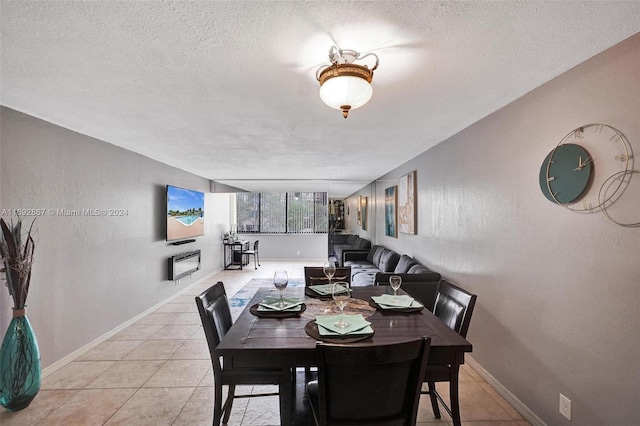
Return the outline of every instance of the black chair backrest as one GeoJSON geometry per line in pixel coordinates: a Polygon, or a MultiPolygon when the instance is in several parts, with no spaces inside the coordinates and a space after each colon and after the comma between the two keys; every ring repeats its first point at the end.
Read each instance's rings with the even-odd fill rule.
{"type": "Polygon", "coordinates": [[[220,368],[219,358],[213,355],[217,346],[231,327],[233,322],[228,300],[224,286],[222,282],[218,282],[195,298],[211,356],[214,368],[220,368]]]}
{"type": "Polygon", "coordinates": [[[444,322],[452,329],[459,333],[462,336],[466,338],[477,296],[468,292],[461,288],[442,279],[439,284],[435,303],[434,314],[444,322]]]}
{"type": "Polygon", "coordinates": [[[258,250],[259,240],[256,240],[254,243],[254,245],[253,250],[257,252],[258,250]]]}
{"type": "Polygon", "coordinates": [[[416,281],[405,281],[403,278],[401,288],[411,296],[423,304],[429,311],[433,312],[437,293],[438,283],[437,281],[424,282],[416,281]]]}
{"type": "Polygon", "coordinates": [[[384,424],[412,425],[416,422],[420,392],[429,354],[431,339],[426,337],[398,343],[382,345],[351,344],[347,345],[335,345],[318,342],[316,348],[318,371],[318,391],[319,421],[321,425],[342,423],[367,425],[384,424]]]}
{"type": "MultiPolygon", "coordinates": [[[[304,266],[305,278],[305,286],[315,285],[322,284],[327,284],[329,281],[325,275],[323,271],[323,267],[308,267],[304,266]]],[[[332,283],[339,281],[351,283],[351,266],[345,267],[336,267],[336,271],[331,281],[332,283]]]]}

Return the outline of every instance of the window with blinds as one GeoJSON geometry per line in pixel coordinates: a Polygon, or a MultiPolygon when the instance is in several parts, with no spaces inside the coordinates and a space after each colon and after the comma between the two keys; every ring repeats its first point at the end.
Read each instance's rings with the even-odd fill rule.
{"type": "Polygon", "coordinates": [[[236,193],[237,222],[237,232],[242,233],[326,233],[328,229],[328,219],[327,194],[316,192],[294,192],[290,193],[236,193]]]}

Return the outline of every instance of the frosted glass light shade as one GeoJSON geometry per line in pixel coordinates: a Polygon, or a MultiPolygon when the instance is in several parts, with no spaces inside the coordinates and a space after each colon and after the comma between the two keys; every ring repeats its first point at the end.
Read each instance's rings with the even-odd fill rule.
{"type": "Polygon", "coordinates": [[[369,82],[360,77],[343,75],[328,79],[322,85],[319,93],[323,102],[329,106],[342,111],[345,106],[351,107],[348,109],[356,109],[367,103],[372,98],[373,90],[369,82]]]}

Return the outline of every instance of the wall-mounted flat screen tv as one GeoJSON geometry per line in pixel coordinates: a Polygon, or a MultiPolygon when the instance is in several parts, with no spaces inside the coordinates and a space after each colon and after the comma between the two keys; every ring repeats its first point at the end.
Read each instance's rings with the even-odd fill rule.
{"type": "Polygon", "coordinates": [[[183,188],[167,185],[167,241],[172,241],[185,239],[204,235],[204,193],[183,188]]]}

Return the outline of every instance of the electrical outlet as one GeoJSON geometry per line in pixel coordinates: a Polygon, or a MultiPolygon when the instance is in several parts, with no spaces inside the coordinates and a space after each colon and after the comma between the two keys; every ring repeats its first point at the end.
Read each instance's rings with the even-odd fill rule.
{"type": "Polygon", "coordinates": [[[569,420],[571,420],[571,400],[567,398],[567,397],[560,393],[559,404],[559,411],[563,416],[569,420]]]}
{"type": "Polygon", "coordinates": [[[298,249],[297,254],[297,256],[300,256],[300,252],[298,249]]]}

